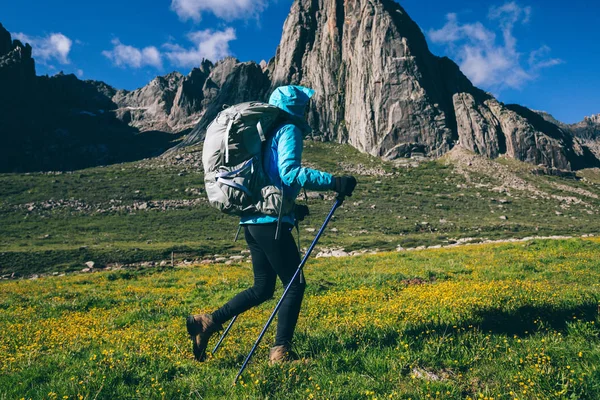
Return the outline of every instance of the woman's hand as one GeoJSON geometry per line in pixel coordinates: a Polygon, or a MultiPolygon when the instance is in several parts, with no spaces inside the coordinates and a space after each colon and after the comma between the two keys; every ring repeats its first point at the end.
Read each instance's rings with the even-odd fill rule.
{"type": "Polygon", "coordinates": [[[357,180],[352,176],[347,176],[345,177],[334,177],[333,184],[333,190],[339,194],[346,197],[351,197],[354,190],[357,184],[357,180]]]}

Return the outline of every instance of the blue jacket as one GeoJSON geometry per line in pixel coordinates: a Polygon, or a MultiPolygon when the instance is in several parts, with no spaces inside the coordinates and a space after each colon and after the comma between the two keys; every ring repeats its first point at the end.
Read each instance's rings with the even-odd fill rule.
{"type": "MultiPolygon", "coordinates": [[[[272,183],[282,189],[285,197],[295,199],[303,188],[310,190],[331,190],[333,183],[333,175],[301,166],[303,147],[303,130],[298,126],[307,125],[304,121],[304,112],[309,100],[314,94],[314,90],[298,86],[285,86],[277,88],[271,96],[269,103],[280,108],[299,119],[297,124],[286,123],[278,128],[267,144],[263,158],[264,162],[263,166],[272,183]]],[[[260,224],[277,222],[277,217],[266,215],[254,215],[242,218],[241,224],[260,224]]],[[[282,223],[295,224],[294,214],[282,216],[282,223]]]]}

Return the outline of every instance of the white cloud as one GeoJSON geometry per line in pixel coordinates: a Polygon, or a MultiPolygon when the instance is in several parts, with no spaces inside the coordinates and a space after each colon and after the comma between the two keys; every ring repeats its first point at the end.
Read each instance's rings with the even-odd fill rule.
{"type": "Polygon", "coordinates": [[[162,70],[162,57],[160,52],[156,47],[151,46],[141,49],[131,46],[122,44],[119,39],[112,40],[113,50],[106,50],[102,52],[103,55],[112,61],[115,66],[122,67],[140,68],[146,66],[151,66],[162,70]]]}
{"type": "Polygon", "coordinates": [[[547,58],[551,51],[550,47],[545,45],[537,50],[531,52],[529,58],[528,62],[531,68],[536,70],[562,64],[564,61],[560,59],[556,58],[547,58]]]}
{"type": "Polygon", "coordinates": [[[230,21],[236,19],[244,19],[257,18],[260,13],[267,7],[267,0],[172,0],[171,5],[171,9],[176,12],[179,17],[184,21],[190,19],[196,22],[200,21],[203,12],[210,12],[219,18],[230,21]]]}
{"type": "Polygon", "coordinates": [[[81,69],[77,69],[76,71],[76,75],[80,78],[83,77],[84,73],[85,72],[81,69]]]}
{"type": "Polygon", "coordinates": [[[12,33],[13,37],[25,43],[29,43],[33,49],[33,56],[41,63],[45,64],[53,60],[57,61],[61,64],[69,64],[70,62],[68,57],[72,47],[73,41],[62,33],[53,33],[44,37],[35,37],[29,36],[23,33],[12,33]]]}
{"type": "Polygon", "coordinates": [[[147,64],[155,67],[161,69],[162,67],[162,57],[160,51],[154,46],[143,48],[142,53],[142,58],[143,62],[147,64]]]}
{"type": "Polygon", "coordinates": [[[437,43],[442,43],[451,44],[466,38],[469,38],[475,41],[486,42],[494,42],[496,34],[488,30],[479,22],[472,24],[459,25],[456,13],[450,13],[446,15],[447,21],[444,27],[438,30],[430,30],[429,33],[430,40],[437,43]]]}
{"type": "Polygon", "coordinates": [[[497,91],[506,88],[521,88],[526,82],[536,79],[541,69],[560,64],[563,60],[547,58],[551,49],[546,45],[530,52],[527,64],[524,65],[521,59],[522,54],[517,50],[517,40],[514,35],[514,28],[517,23],[527,24],[531,17],[532,7],[523,7],[514,1],[495,7],[491,7],[488,16],[489,20],[496,25],[491,29],[480,22],[460,24],[457,15],[453,13],[447,15],[447,22],[441,29],[428,31],[429,38],[433,43],[444,44],[451,56],[457,60],[462,70],[474,84],[483,86],[487,89],[497,91]],[[501,43],[497,40],[496,29],[501,33],[501,43]]]}
{"type": "Polygon", "coordinates": [[[491,6],[488,17],[492,20],[499,20],[504,29],[506,27],[511,27],[518,22],[524,23],[528,23],[530,19],[532,11],[531,7],[522,7],[513,1],[504,4],[501,6],[491,6]]]}
{"type": "Polygon", "coordinates": [[[204,30],[189,33],[188,38],[195,46],[191,48],[185,48],[177,44],[166,44],[163,46],[166,50],[165,54],[172,64],[181,67],[189,67],[199,65],[203,59],[208,59],[213,61],[217,61],[231,54],[229,43],[236,39],[236,31],[232,28],[228,28],[223,31],[204,30]]]}
{"type": "Polygon", "coordinates": [[[234,28],[227,28],[222,31],[205,30],[188,33],[187,37],[194,46],[187,48],[175,43],[168,43],[163,45],[163,52],[152,45],[141,49],[121,43],[119,39],[113,39],[113,49],[102,51],[103,55],[112,61],[115,66],[122,67],[139,68],[150,66],[160,69],[163,67],[163,59],[166,57],[172,65],[179,67],[192,67],[200,65],[203,59],[217,61],[231,54],[229,43],[237,38],[234,28]]]}

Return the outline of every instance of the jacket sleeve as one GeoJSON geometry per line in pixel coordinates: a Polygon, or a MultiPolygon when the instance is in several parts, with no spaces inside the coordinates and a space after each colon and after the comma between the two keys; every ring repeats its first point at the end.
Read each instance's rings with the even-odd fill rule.
{"type": "Polygon", "coordinates": [[[280,135],[278,142],[278,164],[279,174],[284,184],[288,186],[295,184],[310,190],[319,190],[323,191],[331,189],[333,184],[333,177],[331,174],[312,169],[306,168],[301,166],[301,162],[303,149],[303,142],[302,133],[300,129],[293,125],[285,125],[279,133],[280,135]]]}

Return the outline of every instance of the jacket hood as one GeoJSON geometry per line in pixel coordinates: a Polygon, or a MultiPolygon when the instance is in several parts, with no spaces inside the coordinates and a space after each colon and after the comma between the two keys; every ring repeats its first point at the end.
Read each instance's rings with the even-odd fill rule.
{"type": "Polygon", "coordinates": [[[315,90],[306,87],[290,85],[291,86],[282,86],[277,88],[270,97],[269,104],[277,107],[296,117],[303,118],[306,107],[310,99],[315,94],[315,90]]]}

